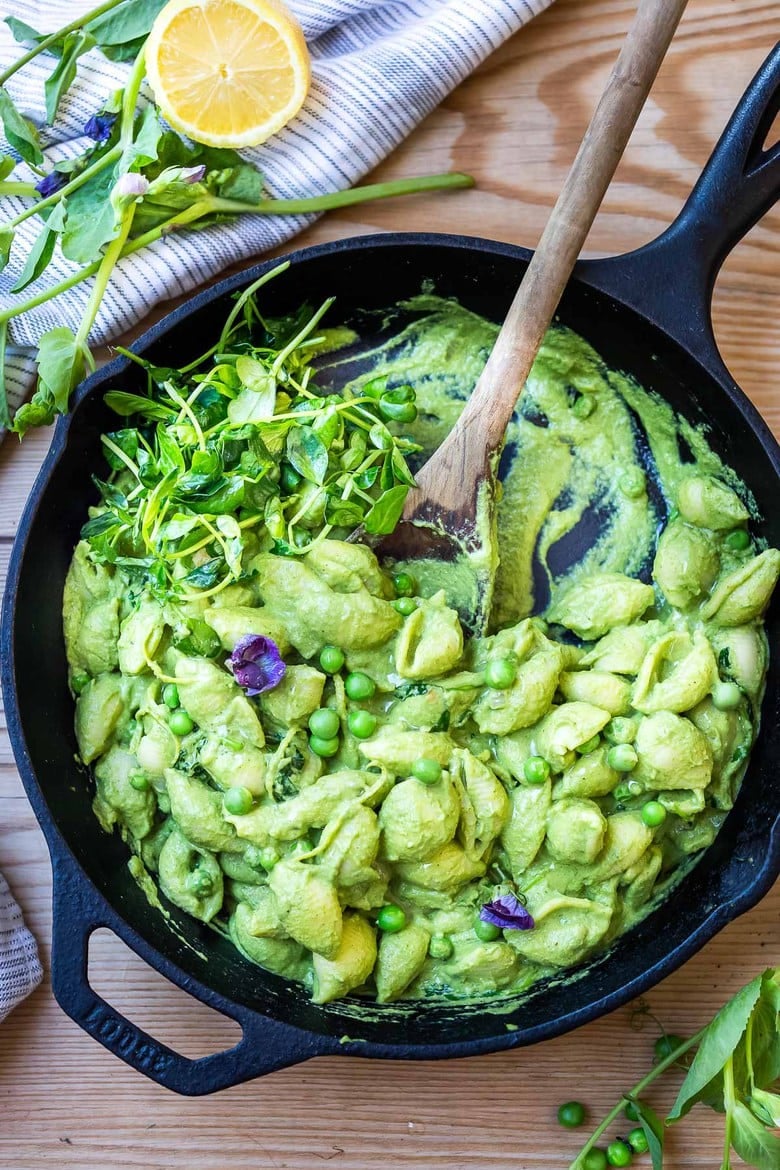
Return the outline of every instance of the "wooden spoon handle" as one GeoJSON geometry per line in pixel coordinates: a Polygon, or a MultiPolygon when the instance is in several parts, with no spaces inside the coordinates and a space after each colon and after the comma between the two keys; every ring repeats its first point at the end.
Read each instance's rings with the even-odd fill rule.
{"type": "MultiPolygon", "coordinates": [[[[567,283],[688,0],[640,0],[636,15],[561,192],[478,383],[458,423],[444,445],[457,438],[465,446],[478,439],[481,448],[480,466],[484,463],[484,440],[488,453],[500,446],[518,397],[567,283]],[[473,439],[467,441],[467,433],[473,430],[473,439]]],[[[464,459],[457,479],[462,483],[470,478],[469,489],[473,487],[474,472],[464,459]]],[[[430,494],[431,480],[425,483],[425,495],[430,494]]],[[[444,463],[457,464],[461,460],[445,458],[444,463]]]]}

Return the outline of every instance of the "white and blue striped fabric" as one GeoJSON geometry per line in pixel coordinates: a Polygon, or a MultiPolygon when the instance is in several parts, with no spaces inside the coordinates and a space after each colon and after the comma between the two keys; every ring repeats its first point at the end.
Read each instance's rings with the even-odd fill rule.
{"type": "Polygon", "coordinates": [[[4,879],[0,873],[0,1021],[39,984],[42,978],[42,972],[35,941],[23,923],[21,913],[4,879]]]}
{"type": "MultiPolygon", "coordinates": [[[[264,172],[268,192],[276,197],[304,197],[353,186],[395,148],[427,114],[495,49],[553,0],[340,0],[288,0],[305,31],[313,62],[313,83],[303,110],[283,131],[261,147],[245,152],[264,172]]],[[[90,341],[103,345],[135,324],[157,303],[183,294],[236,261],[252,257],[291,238],[315,217],[257,217],[219,225],[196,233],[172,235],[121,262],[106,293],[90,341]]],[[[82,137],[84,123],[125,79],[129,66],[110,62],[95,50],[80,59],[78,79],[62,104],[55,126],[41,131],[50,161],[79,153],[88,142],[82,137]]],[[[77,328],[89,293],[89,283],[12,321],[6,389],[13,407],[29,396],[36,375],[30,349],[45,330],[62,324],[77,328]]],[[[43,54],[10,80],[7,88],[24,114],[44,126],[44,80],[52,68],[52,58],[43,54]]],[[[44,31],[53,31],[93,4],[88,0],[16,0],[13,15],[44,31]]],[[[20,228],[11,261],[0,279],[0,306],[5,307],[29,246],[41,228],[34,216],[20,228]]],[[[39,281],[24,292],[27,298],[74,270],[59,256],[39,281]]],[[[21,53],[6,26],[0,22],[0,61],[4,67],[21,53]]],[[[0,219],[11,218],[24,204],[6,197],[0,219]]],[[[29,179],[29,171],[21,164],[14,177],[29,179]]]]}

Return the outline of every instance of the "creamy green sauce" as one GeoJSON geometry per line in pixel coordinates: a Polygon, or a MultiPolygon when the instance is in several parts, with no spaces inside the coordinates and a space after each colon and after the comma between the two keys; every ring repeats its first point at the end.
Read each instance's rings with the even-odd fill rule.
{"type": "MultiPolygon", "coordinates": [[[[745,526],[756,510],[748,491],[709,447],[706,436],[625,375],[609,370],[585,340],[557,325],[549,331],[508,432],[499,472],[497,564],[481,563],[494,577],[491,634],[464,640],[457,614],[473,579],[472,565],[411,561],[420,596],[404,616],[394,605],[391,582],[369,550],[332,538],[298,559],[272,555],[261,537],[246,580],[211,598],[175,607],[130,590],[121,570],[102,566],[80,544],[65,588],[64,625],[72,678],[90,676],[77,701],[76,728],[83,760],[95,766],[97,814],[107,831],[118,826],[134,853],[132,871],[154,905],[158,886],[172,903],[226,933],[248,959],[308,986],[321,1004],[353,991],[374,994],[396,1014],[414,1010],[414,998],[470,1000],[498,995],[491,1010],[508,1010],[541,977],[567,978],[645,915],[713,839],[733,802],[756,734],[767,657],[761,617],[780,572],[780,554],[750,537],[745,526]],[[225,668],[225,657],[247,633],[272,636],[289,665],[284,683],[251,702],[225,668]],[[535,920],[532,929],[487,932],[476,923],[481,905],[506,892],[520,896],[535,920]],[[223,652],[215,662],[176,648],[168,631],[195,616],[217,635],[223,652]],[[311,750],[306,721],[320,707],[339,715],[339,748],[324,760],[311,750]],[[346,671],[367,673],[376,690],[350,698],[342,672],[327,677],[319,667],[323,644],[342,647],[346,671]],[[192,727],[172,735],[163,687],[173,684],[192,727]],[[222,795],[239,783],[253,796],[246,811],[229,810],[222,795]],[[378,725],[369,736],[349,734],[348,716],[367,711],[378,725]],[[387,906],[403,911],[400,929],[381,926],[387,906]],[[493,685],[489,669],[498,662],[509,670],[509,682],[493,685]],[[421,760],[436,767],[426,783],[414,773],[421,760]]],[[[331,334],[318,379],[352,396],[377,375],[414,387],[420,415],[405,429],[422,446],[421,462],[453,427],[495,340],[496,327],[460,306],[426,294],[407,303],[367,342],[346,331],[331,334]]],[[[360,1019],[358,1001],[342,1008],[360,1019]]]]}

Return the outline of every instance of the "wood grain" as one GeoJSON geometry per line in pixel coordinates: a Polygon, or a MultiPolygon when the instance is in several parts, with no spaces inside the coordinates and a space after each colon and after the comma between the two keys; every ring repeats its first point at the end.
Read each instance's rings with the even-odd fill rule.
{"type": "MultiPolygon", "coordinates": [[[[581,1098],[598,1117],[646,1068],[656,1027],[627,1007],[567,1037],[516,1053],[431,1065],[327,1059],[286,1071],[207,1100],[182,1100],[156,1088],[104,1051],[61,1013],[44,985],[0,1027],[0,1166],[5,1170],[228,1170],[308,1170],[328,1164],[348,1170],[503,1170],[561,1170],[576,1147],[576,1138],[555,1125],[554,1108],[562,1099],[581,1098]]],[[[475,174],[479,190],[333,214],[307,232],[301,244],[366,232],[398,229],[456,231],[535,244],[633,13],[629,0],[559,0],[447,100],[377,174],[382,179],[455,167],[475,174]]],[[[777,37],[777,0],[692,0],[587,244],[592,255],[625,250],[651,238],[676,214],[745,85],[777,37]]],[[[776,208],[731,255],[716,286],[713,318],[722,352],[735,377],[780,434],[780,213],[776,208]]],[[[648,994],[654,1012],[670,1030],[691,1034],[749,975],[780,958],[780,886],[759,905],[720,934],[695,959],[648,994]]],[[[94,946],[92,970],[96,986],[140,1022],[192,1053],[217,1049],[232,1041],[229,1027],[148,970],[117,941],[100,938],[94,946]]],[[[46,954],[50,935],[50,873],[44,841],[23,794],[0,720],[0,861],[46,954]]],[[[11,440],[0,451],[0,577],[32,482],[46,450],[46,436],[33,435],[20,448],[11,440]]],[[[709,1169],[719,1164],[718,1121],[699,1109],[670,1140],[669,1170],[709,1169]]]]}

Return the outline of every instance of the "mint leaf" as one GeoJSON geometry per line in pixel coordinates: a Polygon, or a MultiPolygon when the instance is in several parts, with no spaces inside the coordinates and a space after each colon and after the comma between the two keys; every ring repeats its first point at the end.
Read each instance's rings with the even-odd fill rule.
{"type": "Polygon", "coordinates": [[[384,492],[378,499],[366,515],[364,525],[368,532],[374,534],[388,534],[392,532],[400,519],[409,489],[406,485],[399,485],[384,492]]]}
{"type": "Polygon", "coordinates": [[[4,87],[0,87],[0,116],[8,144],[28,163],[35,166],[40,166],[44,161],[40,146],[38,131],[29,119],[24,118],[16,108],[10,96],[4,87]]]}
{"type": "Polygon", "coordinates": [[[328,469],[328,453],[321,441],[309,426],[296,426],[288,433],[286,448],[287,458],[297,472],[305,479],[318,485],[322,484],[328,469]]]}
{"type": "Polygon", "coordinates": [[[741,1101],[736,1101],[732,1113],[732,1144],[738,1155],[749,1165],[759,1170],[776,1170],[780,1163],[780,1137],[772,1134],[750,1111],[741,1101]]]}
{"type": "Polygon", "coordinates": [[[50,395],[57,412],[62,413],[66,412],[71,391],[77,386],[84,373],[84,355],[81,347],[77,346],[75,336],[68,327],[60,326],[49,331],[40,338],[38,354],[39,387],[50,395]]]}
{"type": "Polygon", "coordinates": [[[65,208],[62,202],[54,207],[47,221],[28,254],[24,268],[17,281],[10,291],[17,294],[40,277],[48,265],[52,257],[58,236],[64,226],[65,218],[65,208]]]}
{"type": "Polygon", "coordinates": [[[61,100],[76,77],[78,58],[95,46],[95,39],[86,31],[80,30],[69,34],[63,42],[62,54],[53,72],[44,84],[47,121],[53,124],[61,100]]]}
{"type": "Polygon", "coordinates": [[[744,1034],[749,1019],[761,993],[762,976],[758,976],[736,994],[716,1015],[704,1033],[691,1066],[681,1087],[676,1102],[667,1120],[673,1121],[685,1115],[714,1078],[718,1076],[726,1063],[733,1054],[744,1034]]]}

